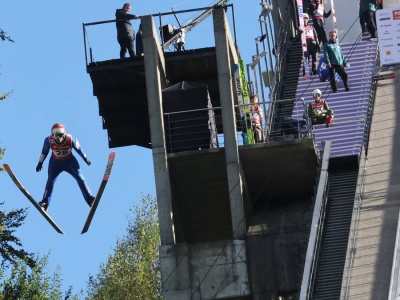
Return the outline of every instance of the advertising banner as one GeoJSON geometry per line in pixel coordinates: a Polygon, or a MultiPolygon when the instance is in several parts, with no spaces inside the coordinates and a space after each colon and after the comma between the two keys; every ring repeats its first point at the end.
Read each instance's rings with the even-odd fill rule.
{"type": "Polygon", "coordinates": [[[380,53],[380,60],[381,66],[394,65],[400,63],[400,7],[392,8],[380,9],[376,11],[376,16],[378,36],[378,42],[380,53]]]}
{"type": "Polygon", "coordinates": [[[400,8],[400,0],[384,0],[382,4],[383,4],[383,8],[400,8]]]}

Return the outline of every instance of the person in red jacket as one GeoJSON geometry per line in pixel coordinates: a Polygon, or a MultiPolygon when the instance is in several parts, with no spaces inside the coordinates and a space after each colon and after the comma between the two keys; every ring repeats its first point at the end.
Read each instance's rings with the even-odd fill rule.
{"type": "Polygon", "coordinates": [[[312,94],[313,94],[314,102],[309,103],[308,112],[308,117],[311,119],[312,125],[319,124],[326,124],[326,127],[330,127],[332,123],[334,114],[333,112],[329,107],[327,101],[321,99],[322,93],[319,89],[315,89],[312,94]]]}
{"type": "Polygon", "coordinates": [[[56,122],[51,129],[51,135],[45,138],[41,154],[36,168],[36,172],[41,171],[43,163],[50,151],[52,151],[48,168],[48,177],[43,198],[38,204],[39,204],[46,212],[50,203],[53,190],[54,184],[59,174],[64,171],[70,174],[77,182],[85,200],[90,207],[92,205],[95,198],[92,194],[87,184],[85,179],[80,170],[79,164],[77,160],[73,155],[72,150],[73,149],[80,155],[87,165],[91,165],[91,162],[83,151],[77,139],[66,133],[66,129],[64,125],[56,122]]]}

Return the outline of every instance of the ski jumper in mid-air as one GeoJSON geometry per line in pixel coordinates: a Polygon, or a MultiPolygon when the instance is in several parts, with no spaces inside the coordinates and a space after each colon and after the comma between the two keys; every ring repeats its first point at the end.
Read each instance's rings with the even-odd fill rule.
{"type": "Polygon", "coordinates": [[[87,165],[92,164],[81,148],[77,139],[73,138],[71,134],[67,134],[65,126],[59,123],[55,123],[51,129],[51,135],[45,138],[41,154],[36,169],[37,172],[41,171],[43,163],[51,149],[52,152],[48,168],[48,177],[43,198],[38,204],[47,212],[51,200],[54,184],[59,174],[64,171],[72,175],[77,182],[85,200],[88,205],[91,206],[95,198],[91,192],[82,173],[81,173],[79,164],[77,160],[73,155],[72,150],[73,149],[81,156],[87,165]]]}

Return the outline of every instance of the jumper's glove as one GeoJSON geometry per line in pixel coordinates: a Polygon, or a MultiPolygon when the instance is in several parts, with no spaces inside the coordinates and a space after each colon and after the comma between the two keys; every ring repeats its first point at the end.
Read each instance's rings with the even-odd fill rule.
{"type": "Polygon", "coordinates": [[[324,110],[321,109],[313,111],[313,116],[317,117],[321,117],[325,115],[327,112],[327,110],[324,110]]]}
{"type": "Polygon", "coordinates": [[[318,117],[322,115],[322,111],[320,110],[314,110],[312,114],[314,117],[318,117]]]}
{"type": "Polygon", "coordinates": [[[42,170],[42,167],[43,163],[41,162],[39,162],[36,167],[36,172],[38,172],[42,170]]]}
{"type": "Polygon", "coordinates": [[[83,158],[85,162],[89,167],[91,165],[91,161],[86,157],[83,158]]]}

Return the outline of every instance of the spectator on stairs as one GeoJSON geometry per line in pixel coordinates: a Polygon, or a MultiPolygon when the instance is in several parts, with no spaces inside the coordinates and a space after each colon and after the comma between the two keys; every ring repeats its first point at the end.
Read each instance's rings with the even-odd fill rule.
{"type": "Polygon", "coordinates": [[[311,16],[312,16],[313,24],[314,28],[315,28],[318,35],[318,41],[323,44],[322,45],[326,43],[327,41],[326,33],[324,28],[325,24],[325,18],[328,18],[331,14],[331,9],[327,12],[325,11],[324,6],[323,0],[311,0],[309,6],[308,11],[311,16]]]}
{"type": "Polygon", "coordinates": [[[309,17],[308,15],[304,13],[303,15],[304,21],[304,31],[306,39],[307,47],[307,52],[303,54],[306,59],[310,59],[309,58],[311,54],[312,62],[312,75],[316,75],[317,73],[317,53],[319,53],[321,49],[318,40],[317,33],[314,27],[310,25],[308,25],[309,23],[309,17]]]}
{"type": "Polygon", "coordinates": [[[346,91],[350,91],[347,72],[345,71],[345,67],[347,67],[347,63],[345,57],[344,57],[339,44],[337,42],[337,35],[335,31],[331,31],[329,34],[329,40],[324,46],[324,55],[326,62],[326,66],[329,70],[330,78],[330,82],[333,93],[337,93],[336,79],[335,76],[337,72],[341,77],[346,91]]]}
{"type": "Polygon", "coordinates": [[[360,8],[364,15],[365,21],[367,25],[368,32],[369,32],[371,36],[370,37],[371,40],[376,40],[377,38],[376,18],[375,13],[378,7],[378,1],[376,0],[361,0],[361,6],[360,8]]]}
{"type": "Polygon", "coordinates": [[[359,20],[361,28],[362,34],[365,32],[368,32],[366,25],[364,14],[362,10],[361,4],[361,0],[359,0],[359,20]]]}

